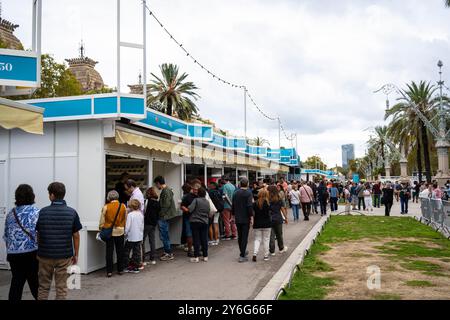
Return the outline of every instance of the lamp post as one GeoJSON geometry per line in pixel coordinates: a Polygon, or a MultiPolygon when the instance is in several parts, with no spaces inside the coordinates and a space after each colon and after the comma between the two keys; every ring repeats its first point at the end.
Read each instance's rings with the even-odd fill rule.
{"type": "MultiPolygon", "coordinates": [[[[437,129],[433,124],[420,110],[415,103],[414,103],[407,97],[403,91],[393,84],[387,84],[373,93],[383,92],[388,97],[390,93],[395,92],[399,94],[407,101],[409,101],[409,105],[411,108],[417,115],[436,139],[436,146],[438,157],[438,171],[434,179],[438,181],[439,185],[443,186],[447,180],[450,180],[448,150],[450,146],[449,138],[450,136],[450,130],[447,132],[446,122],[449,117],[449,113],[444,108],[443,92],[444,82],[442,79],[442,70],[443,64],[440,60],[437,65],[439,70],[440,79],[438,83],[440,91],[440,97],[439,108],[436,116],[439,117],[439,124],[437,129]]],[[[400,163],[405,162],[404,155],[403,153],[400,163]]],[[[389,111],[389,99],[387,99],[387,108],[389,111]]]]}

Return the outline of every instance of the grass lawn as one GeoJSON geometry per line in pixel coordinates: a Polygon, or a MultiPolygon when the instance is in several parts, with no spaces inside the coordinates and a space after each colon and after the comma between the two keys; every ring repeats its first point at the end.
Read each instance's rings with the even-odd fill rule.
{"type": "MultiPolygon", "coordinates": [[[[343,256],[335,253],[331,261],[326,262],[324,257],[328,255],[333,248],[352,243],[357,249],[359,244],[378,243],[375,247],[368,249],[361,245],[361,250],[354,250],[347,254],[347,258],[351,261],[360,259],[379,258],[389,262],[388,266],[383,269],[383,276],[392,271],[391,277],[396,272],[416,275],[421,279],[405,279],[400,282],[407,290],[430,290],[436,286],[429,280],[449,278],[450,241],[431,228],[411,218],[398,217],[350,216],[333,216],[305,258],[286,293],[280,296],[280,300],[320,300],[326,298],[331,291],[335,291],[348,280],[345,272],[336,277],[337,266],[342,269],[343,256]],[[422,277],[428,277],[425,281],[422,277]]],[[[402,298],[401,292],[390,291],[386,292],[375,292],[370,294],[370,299],[389,300],[402,298]]],[[[365,268],[363,263],[360,269],[365,268]]],[[[363,279],[359,279],[361,284],[363,279]]]]}

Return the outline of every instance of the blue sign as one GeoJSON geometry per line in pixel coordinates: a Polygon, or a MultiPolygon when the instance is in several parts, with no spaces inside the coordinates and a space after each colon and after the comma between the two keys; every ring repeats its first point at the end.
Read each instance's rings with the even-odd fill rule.
{"type": "Polygon", "coordinates": [[[353,174],[352,180],[354,181],[352,182],[359,183],[360,179],[360,178],[359,174],[353,174]]]}
{"type": "Polygon", "coordinates": [[[0,49],[0,85],[11,86],[37,86],[38,80],[38,62],[36,54],[30,52],[4,49],[0,49]]]}

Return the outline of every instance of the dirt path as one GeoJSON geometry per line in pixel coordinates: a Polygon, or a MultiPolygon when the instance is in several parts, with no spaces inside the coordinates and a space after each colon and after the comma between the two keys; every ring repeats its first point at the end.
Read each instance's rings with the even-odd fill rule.
{"type": "MultiPolygon", "coordinates": [[[[387,239],[380,240],[368,240],[348,241],[332,244],[326,244],[332,248],[318,258],[330,265],[333,270],[329,272],[315,273],[316,275],[335,278],[335,284],[327,294],[326,299],[350,300],[355,299],[411,299],[415,300],[432,299],[450,299],[450,259],[446,258],[417,257],[400,260],[383,252],[380,248],[398,241],[418,244],[416,239],[387,239]],[[371,266],[379,266],[381,273],[381,289],[369,290],[367,284],[369,276],[366,269],[371,266]]],[[[436,248],[436,244],[419,243],[426,248],[436,248]]]]}

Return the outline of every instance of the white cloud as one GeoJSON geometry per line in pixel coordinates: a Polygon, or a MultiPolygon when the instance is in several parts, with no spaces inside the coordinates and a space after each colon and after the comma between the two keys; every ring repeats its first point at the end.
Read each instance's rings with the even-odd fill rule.
{"type": "MultiPolygon", "coordinates": [[[[384,83],[391,82],[401,85],[412,80],[437,80],[436,63],[439,58],[450,66],[449,52],[450,10],[446,10],[441,0],[382,1],[320,0],[283,0],[213,1],[153,0],[148,3],[164,24],[198,60],[229,81],[247,85],[258,104],[270,115],[280,115],[287,131],[299,132],[299,148],[302,158],[318,153],[330,165],[341,164],[341,144],[355,143],[357,156],[362,155],[368,134],[364,129],[382,123],[385,97],[372,93],[384,83]]],[[[115,86],[116,46],[115,1],[109,0],[48,0],[44,1],[43,46],[44,52],[52,52],[58,60],[75,56],[79,41],[83,36],[88,55],[100,62],[97,68],[111,87],[115,86]]],[[[168,38],[159,26],[149,16],[148,20],[149,70],[158,73],[158,65],[164,62],[177,63],[201,89],[198,103],[202,115],[216,122],[220,127],[243,134],[243,92],[219,84],[193,64],[168,38]]],[[[4,17],[22,25],[16,33],[29,46],[30,17],[28,0],[3,0],[4,17]]],[[[125,41],[141,41],[139,0],[123,0],[123,37],[125,41]]],[[[265,135],[273,145],[278,146],[278,132],[276,123],[262,118],[249,103],[248,112],[248,135],[265,135]]],[[[137,81],[137,74],[141,68],[138,52],[123,50],[122,85],[137,81]]]]}

